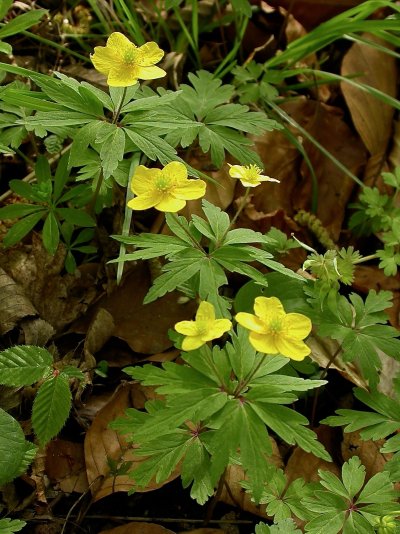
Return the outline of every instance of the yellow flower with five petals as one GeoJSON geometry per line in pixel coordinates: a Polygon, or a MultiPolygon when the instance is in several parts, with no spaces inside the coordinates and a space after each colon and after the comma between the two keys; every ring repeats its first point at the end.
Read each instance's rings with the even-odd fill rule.
{"type": "Polygon", "coordinates": [[[294,360],[301,361],[312,351],[303,341],[309,334],[312,328],[312,324],[309,318],[299,313],[286,313],[280,300],[275,297],[256,297],[254,305],[255,315],[243,312],[238,313],[235,318],[238,323],[250,331],[249,340],[253,347],[259,351],[268,354],[281,354],[294,360]]]}
{"type": "Polygon", "coordinates": [[[240,180],[243,186],[248,187],[255,187],[266,181],[277,182],[279,183],[279,180],[270,177],[262,174],[263,171],[257,166],[253,164],[247,166],[237,165],[229,165],[230,167],[229,174],[232,178],[236,178],[240,180]]]}
{"type": "Polygon", "coordinates": [[[186,205],[186,201],[200,198],[205,195],[206,183],[202,180],[198,179],[189,181],[186,166],[180,162],[171,162],[162,169],[154,168],[148,168],[142,165],[137,166],[131,182],[131,189],[137,196],[128,202],[128,207],[134,210],[143,210],[154,207],[160,211],[167,212],[177,212],[186,205]]]}
{"type": "Polygon", "coordinates": [[[214,305],[203,300],[200,304],[196,314],[195,321],[182,321],[175,324],[175,330],[179,333],[183,334],[185,337],[182,343],[182,349],[186,351],[194,350],[200,347],[209,341],[221,337],[223,334],[231,329],[232,323],[227,319],[216,319],[215,314],[214,305]]]}
{"type": "Polygon", "coordinates": [[[131,86],[137,83],[138,79],[149,80],[160,78],[166,75],[166,71],[154,65],[162,59],[164,53],[155,42],[149,42],[139,47],[133,44],[129,39],[119,32],[114,32],[109,36],[105,47],[101,46],[95,47],[94,52],[90,57],[95,69],[101,73],[107,75],[107,84],[112,87],[126,87],[131,86]]]}

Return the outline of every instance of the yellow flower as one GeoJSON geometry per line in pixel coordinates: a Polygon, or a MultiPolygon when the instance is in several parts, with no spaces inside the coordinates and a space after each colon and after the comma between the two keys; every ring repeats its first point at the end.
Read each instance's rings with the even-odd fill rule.
{"type": "Polygon", "coordinates": [[[302,340],[307,337],[311,330],[312,324],[309,318],[299,313],[286,313],[280,300],[275,297],[256,297],[254,307],[255,315],[248,313],[240,312],[235,317],[238,323],[244,327],[250,330],[249,339],[250,342],[256,350],[269,354],[281,354],[294,360],[301,361],[311,352],[309,348],[302,340]]]}
{"type": "Polygon", "coordinates": [[[162,169],[154,168],[149,169],[141,165],[137,167],[131,182],[131,189],[137,196],[128,202],[127,206],[134,210],[143,210],[154,207],[160,211],[167,212],[177,212],[186,205],[186,201],[200,198],[205,195],[206,183],[202,180],[189,180],[186,167],[183,163],[177,162],[171,162],[162,169]]]}
{"type": "Polygon", "coordinates": [[[279,183],[279,180],[260,174],[264,171],[257,166],[252,164],[247,166],[235,165],[230,165],[229,174],[232,178],[239,178],[243,186],[248,187],[256,187],[262,182],[270,181],[279,183]]]}
{"type": "Polygon", "coordinates": [[[139,47],[133,44],[129,39],[119,32],[114,32],[109,37],[105,47],[99,46],[94,48],[94,54],[90,56],[95,69],[108,77],[107,80],[108,85],[114,87],[126,87],[134,85],[139,79],[148,80],[160,78],[167,74],[164,70],[154,65],[162,59],[164,53],[155,42],[149,42],[139,47]]]}
{"type": "Polygon", "coordinates": [[[202,346],[207,342],[220,337],[232,328],[232,323],[227,319],[215,319],[215,315],[214,306],[206,301],[202,301],[199,306],[196,316],[195,321],[183,321],[176,323],[175,328],[177,332],[186,336],[182,343],[182,349],[186,351],[194,350],[202,346]]]}

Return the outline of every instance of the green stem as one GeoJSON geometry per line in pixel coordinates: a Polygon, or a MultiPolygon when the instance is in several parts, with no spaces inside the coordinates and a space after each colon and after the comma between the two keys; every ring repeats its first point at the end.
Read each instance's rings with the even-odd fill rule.
{"type": "Polygon", "coordinates": [[[267,355],[264,355],[260,360],[256,366],[244,380],[243,382],[239,382],[239,383],[235,390],[233,394],[236,398],[240,393],[250,382],[262,365],[267,355]]]}
{"type": "Polygon", "coordinates": [[[353,263],[354,265],[370,261],[379,258],[377,254],[372,254],[361,258],[357,260],[354,260],[353,263]]]}
{"type": "Polygon", "coordinates": [[[203,248],[195,239],[190,233],[185,226],[181,223],[177,214],[175,213],[171,213],[171,214],[182,229],[189,238],[193,245],[193,246],[199,250],[204,254],[206,254],[205,250],[203,248]]]}
{"type": "Polygon", "coordinates": [[[247,187],[243,196],[240,204],[236,213],[232,219],[227,229],[223,235],[218,241],[215,246],[216,250],[220,245],[222,243],[223,243],[226,237],[228,232],[232,229],[239,216],[245,207],[246,205],[250,190],[250,187],[247,187]]]}
{"type": "Polygon", "coordinates": [[[124,102],[127,90],[127,86],[126,88],[125,86],[122,94],[121,99],[115,111],[114,112],[112,123],[112,124],[116,124],[124,102]]]}

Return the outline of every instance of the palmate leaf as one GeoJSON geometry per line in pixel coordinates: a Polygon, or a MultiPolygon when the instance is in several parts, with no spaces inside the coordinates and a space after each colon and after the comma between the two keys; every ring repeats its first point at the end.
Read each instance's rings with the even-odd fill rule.
{"type": "MultiPolygon", "coordinates": [[[[193,87],[185,84],[181,85],[182,92],[173,104],[188,118],[201,124],[198,133],[199,144],[204,153],[211,151],[211,157],[214,164],[219,167],[223,164],[226,150],[243,164],[255,163],[262,167],[261,162],[257,154],[249,148],[253,143],[243,135],[243,131],[254,134],[259,134],[267,130],[271,130],[280,127],[275,121],[268,119],[264,113],[250,112],[248,107],[238,104],[233,104],[229,102],[234,92],[234,87],[230,85],[223,85],[220,79],[214,78],[212,74],[206,71],[199,71],[195,74],[189,74],[189,78],[193,87]]],[[[179,143],[183,146],[187,146],[186,131],[176,130],[166,135],[165,140],[175,146],[179,143]]],[[[192,141],[195,131],[191,129],[192,141]]]]}
{"type": "Polygon", "coordinates": [[[26,522],[21,520],[6,518],[2,518],[4,519],[0,519],[0,533],[3,534],[13,534],[13,533],[21,531],[22,529],[26,524],[26,522]]]}
{"type": "Polygon", "coordinates": [[[255,534],[301,534],[301,530],[298,529],[292,519],[285,519],[273,525],[269,526],[264,523],[259,523],[255,528],[255,534]]]}
{"type": "Polygon", "coordinates": [[[0,408],[0,486],[1,486],[11,481],[25,471],[30,463],[33,459],[36,452],[36,447],[31,443],[26,440],[22,429],[17,421],[9,414],[0,408]]]}
{"type": "Polygon", "coordinates": [[[59,374],[44,382],[40,387],[34,401],[32,411],[32,426],[41,446],[43,446],[55,436],[57,435],[66,422],[71,406],[71,394],[67,377],[63,374],[59,374]]]}
{"type": "Polygon", "coordinates": [[[50,373],[51,368],[53,361],[52,355],[46,349],[39,347],[26,345],[12,347],[0,352],[0,383],[9,386],[19,386],[30,385],[38,381],[50,373]]]}

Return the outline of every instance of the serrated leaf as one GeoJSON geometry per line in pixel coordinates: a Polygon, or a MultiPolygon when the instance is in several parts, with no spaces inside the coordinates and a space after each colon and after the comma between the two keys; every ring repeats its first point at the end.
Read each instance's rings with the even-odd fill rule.
{"type": "Polygon", "coordinates": [[[21,520],[6,518],[2,518],[4,519],[0,519],[0,533],[3,534],[13,534],[13,533],[21,531],[22,529],[26,524],[26,522],[21,520]]]}
{"type": "Polygon", "coordinates": [[[365,467],[361,463],[360,459],[356,455],[343,465],[342,472],[342,480],[344,485],[348,492],[351,499],[357,494],[363,485],[365,477],[365,467]]]}
{"type": "Polygon", "coordinates": [[[45,349],[40,347],[25,345],[12,347],[0,352],[0,383],[9,386],[17,386],[30,385],[40,380],[50,372],[53,360],[52,355],[45,349]]]}
{"type": "Polygon", "coordinates": [[[36,449],[34,445],[26,440],[22,429],[17,421],[9,414],[0,408],[0,486],[2,486],[20,475],[23,470],[27,467],[27,459],[32,460],[36,449]]]}
{"type": "Polygon", "coordinates": [[[33,213],[38,212],[42,212],[46,209],[42,206],[27,204],[12,204],[7,206],[0,208],[0,219],[4,220],[5,219],[12,219],[26,216],[33,213]]]}
{"type": "Polygon", "coordinates": [[[96,222],[90,214],[82,210],[71,208],[57,208],[57,212],[61,217],[63,219],[71,224],[74,224],[75,226],[86,227],[90,228],[96,226],[96,222]]]}
{"type": "Polygon", "coordinates": [[[118,164],[123,158],[125,146],[125,135],[123,130],[116,125],[112,132],[106,136],[106,138],[101,141],[102,145],[100,151],[100,159],[101,159],[104,176],[106,178],[111,176],[118,166],[118,164]]]}
{"type": "Polygon", "coordinates": [[[71,406],[71,394],[67,378],[61,374],[51,378],[43,383],[39,389],[34,401],[32,411],[32,426],[41,446],[43,446],[60,432],[68,417],[71,406]]]}
{"type": "Polygon", "coordinates": [[[148,292],[143,302],[146,304],[152,302],[165,294],[174,290],[188,280],[198,272],[200,267],[197,263],[192,262],[186,265],[181,265],[177,261],[169,271],[157,277],[154,282],[153,285],[148,292]]]}

